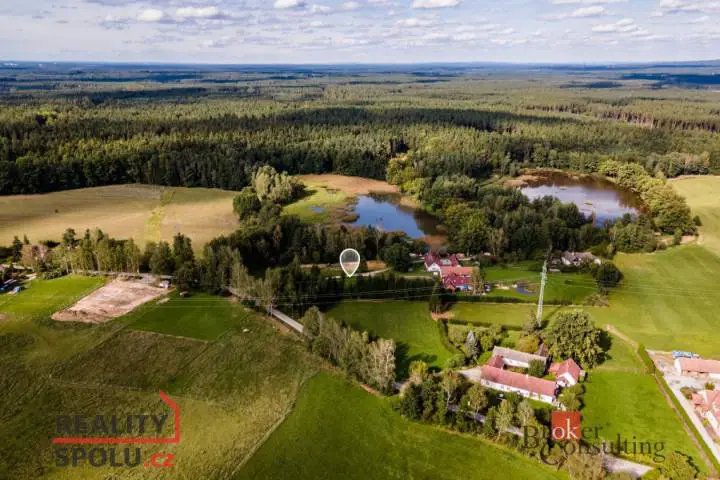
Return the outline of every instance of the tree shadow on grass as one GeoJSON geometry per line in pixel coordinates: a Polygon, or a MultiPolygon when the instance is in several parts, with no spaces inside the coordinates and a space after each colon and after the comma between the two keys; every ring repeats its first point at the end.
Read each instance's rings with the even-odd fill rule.
{"type": "Polygon", "coordinates": [[[399,380],[403,380],[409,376],[409,367],[412,362],[417,361],[422,361],[430,365],[434,363],[437,359],[437,356],[425,353],[420,353],[410,356],[409,355],[409,345],[403,342],[396,342],[396,348],[395,352],[396,362],[396,378],[399,380]]]}

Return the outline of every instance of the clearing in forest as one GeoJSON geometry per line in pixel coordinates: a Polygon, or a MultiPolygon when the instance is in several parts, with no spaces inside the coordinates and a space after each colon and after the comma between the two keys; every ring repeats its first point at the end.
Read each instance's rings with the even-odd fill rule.
{"type": "Polygon", "coordinates": [[[83,298],[67,309],[54,313],[51,318],[60,321],[76,321],[88,323],[103,323],[113,318],[119,317],[128,313],[137,307],[143,304],[168,293],[167,289],[157,287],[144,280],[131,280],[117,279],[96,290],[89,295],[83,298]]]}

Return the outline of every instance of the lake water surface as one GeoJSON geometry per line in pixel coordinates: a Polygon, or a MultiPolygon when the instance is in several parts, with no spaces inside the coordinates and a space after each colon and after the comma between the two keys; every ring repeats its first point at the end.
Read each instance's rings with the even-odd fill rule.
{"type": "Polygon", "coordinates": [[[401,204],[401,194],[372,194],[368,195],[360,195],[353,211],[359,218],[350,224],[354,226],[371,226],[383,231],[402,231],[412,238],[421,238],[428,236],[444,235],[445,231],[439,227],[439,222],[437,218],[422,210],[401,204]]]}
{"type": "Polygon", "coordinates": [[[529,182],[528,186],[521,188],[522,193],[532,200],[544,196],[550,195],[556,197],[562,201],[576,204],[582,213],[588,216],[594,214],[597,223],[622,217],[625,213],[636,214],[642,210],[642,202],[633,192],[618,187],[608,180],[598,177],[585,176],[580,178],[558,173],[549,173],[529,182]]]}

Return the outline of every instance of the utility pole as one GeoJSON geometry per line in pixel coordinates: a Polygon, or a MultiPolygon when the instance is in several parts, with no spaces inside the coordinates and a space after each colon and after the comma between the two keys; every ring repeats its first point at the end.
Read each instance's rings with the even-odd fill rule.
{"type": "Polygon", "coordinates": [[[539,294],[538,304],[536,316],[536,322],[539,329],[542,325],[543,301],[544,299],[544,291],[547,279],[548,271],[548,261],[552,250],[550,247],[545,259],[541,276],[541,282],[539,294]]]}

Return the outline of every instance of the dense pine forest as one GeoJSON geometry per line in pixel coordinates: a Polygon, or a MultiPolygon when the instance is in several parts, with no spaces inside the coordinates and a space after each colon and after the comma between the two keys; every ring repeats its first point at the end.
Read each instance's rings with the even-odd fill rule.
{"type": "Polygon", "coordinates": [[[461,175],[481,180],[495,173],[512,176],[527,167],[550,167],[597,173],[605,160],[636,163],[650,175],[676,176],[720,171],[720,98],[713,90],[670,86],[624,74],[614,82],[599,82],[595,74],[548,73],[535,81],[523,80],[523,73],[423,72],[286,72],[282,75],[256,72],[184,72],[59,70],[55,73],[6,68],[0,72],[0,194],[34,193],[119,183],[144,183],[179,186],[204,186],[239,190],[248,185],[254,168],[264,163],[290,173],[332,172],[385,179],[389,162],[400,155],[411,154],[418,177],[434,179],[440,176],[461,175]]]}

